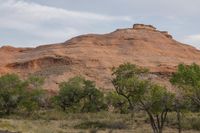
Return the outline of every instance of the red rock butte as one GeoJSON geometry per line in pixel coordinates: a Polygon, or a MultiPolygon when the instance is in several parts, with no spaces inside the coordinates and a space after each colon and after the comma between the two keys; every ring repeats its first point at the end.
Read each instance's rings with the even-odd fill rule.
{"type": "Polygon", "coordinates": [[[183,44],[173,39],[173,38],[167,31],[160,31],[151,25],[135,24],[133,28],[119,29],[111,33],[99,35],[100,34],[89,34],[76,37],[69,40],[63,43],[47,45],[43,45],[35,48],[16,48],[9,46],[4,46],[0,48],[0,74],[2,75],[8,73],[17,73],[22,77],[26,77],[31,74],[46,77],[44,88],[50,90],[58,90],[58,83],[65,81],[70,78],[77,75],[81,75],[96,82],[98,86],[105,89],[109,89],[113,88],[111,81],[111,71],[112,67],[115,67],[126,62],[130,62],[139,66],[149,68],[151,73],[152,73],[149,78],[168,85],[163,79],[168,75],[176,70],[178,64],[181,63],[189,64],[194,63],[200,64],[200,51],[189,45],[183,44]]]}

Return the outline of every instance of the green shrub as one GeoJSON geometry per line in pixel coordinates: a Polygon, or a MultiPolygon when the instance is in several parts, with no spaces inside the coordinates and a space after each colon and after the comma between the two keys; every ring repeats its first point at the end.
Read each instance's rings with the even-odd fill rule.
{"type": "Polygon", "coordinates": [[[8,74],[1,77],[0,78],[0,110],[2,114],[6,114],[8,115],[13,112],[17,108],[18,104],[19,103],[21,99],[21,95],[24,91],[27,86],[27,84],[21,80],[20,79],[17,75],[13,74],[8,74]]]}
{"type": "Polygon", "coordinates": [[[79,104],[80,101],[83,96],[83,89],[82,91],[83,83],[83,78],[81,77],[73,77],[75,78],[71,78],[68,82],[64,82],[60,83],[59,87],[60,89],[58,95],[54,97],[55,106],[56,105],[57,105],[64,111],[75,111],[79,110],[80,107],[79,104]]]}
{"type": "Polygon", "coordinates": [[[190,129],[196,130],[200,130],[200,116],[199,118],[198,113],[194,113],[191,112],[183,114],[181,125],[183,129],[188,130],[192,130],[190,129]]]}
{"type": "Polygon", "coordinates": [[[37,110],[39,110],[42,105],[42,101],[43,103],[42,99],[45,95],[45,92],[43,90],[37,89],[33,89],[35,90],[28,90],[25,92],[24,93],[20,101],[18,106],[19,110],[21,110],[27,112],[29,114],[37,110]]]}
{"type": "Polygon", "coordinates": [[[43,91],[41,86],[44,84],[43,79],[42,79],[38,77],[30,77],[26,80],[21,80],[18,75],[12,74],[6,74],[8,75],[1,76],[0,79],[0,110],[2,114],[6,114],[8,115],[16,111],[24,111],[29,113],[34,111],[38,109],[44,104],[44,95],[46,94],[45,91],[43,91]]]}
{"type": "Polygon", "coordinates": [[[103,110],[106,110],[107,108],[107,106],[104,101],[104,94],[96,88],[94,82],[87,80],[84,81],[83,94],[83,98],[81,99],[82,109],[81,107],[81,112],[95,112],[103,110]]]}
{"type": "Polygon", "coordinates": [[[105,103],[104,102],[104,97],[103,93],[98,90],[95,86],[94,82],[87,80],[81,77],[75,77],[68,80],[70,81],[67,82],[63,82],[59,85],[60,89],[58,95],[53,98],[54,103],[64,111],[71,112],[95,112],[106,109],[107,107],[105,103]]]}

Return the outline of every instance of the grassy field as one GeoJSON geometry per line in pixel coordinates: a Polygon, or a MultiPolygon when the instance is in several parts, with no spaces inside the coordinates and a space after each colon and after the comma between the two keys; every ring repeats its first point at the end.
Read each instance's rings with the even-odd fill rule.
{"type": "MultiPolygon", "coordinates": [[[[146,117],[144,113],[139,113],[135,114],[135,118],[133,120],[130,115],[126,114],[117,114],[106,112],[95,113],[75,114],[66,114],[61,112],[55,111],[49,111],[47,112],[41,112],[40,114],[34,115],[27,117],[21,114],[21,116],[17,115],[9,116],[10,117],[0,119],[0,130],[6,130],[14,132],[29,133],[132,133],[152,133],[150,125],[148,123],[148,117],[146,117]]],[[[184,130],[183,133],[199,133],[198,127],[200,126],[197,119],[200,115],[188,114],[184,117],[183,126],[184,130]],[[195,121],[197,121],[193,126],[191,123],[195,121]],[[195,126],[196,123],[196,128],[195,126]]],[[[165,129],[164,128],[164,133],[177,133],[176,125],[175,114],[171,113],[169,116],[169,121],[165,129]]]]}

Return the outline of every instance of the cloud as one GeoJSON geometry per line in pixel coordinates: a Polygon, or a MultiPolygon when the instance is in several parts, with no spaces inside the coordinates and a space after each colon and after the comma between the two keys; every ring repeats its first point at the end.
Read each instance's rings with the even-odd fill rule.
{"type": "Polygon", "coordinates": [[[176,38],[181,41],[198,46],[199,42],[196,38],[186,35],[192,35],[200,32],[197,26],[200,22],[200,19],[197,17],[200,12],[200,7],[199,9],[200,1],[198,0],[185,0],[183,3],[183,0],[154,0],[150,1],[142,0],[103,0],[0,0],[0,46],[4,44],[10,44],[16,46],[35,46],[38,44],[42,44],[60,42],[66,41],[68,39],[77,35],[91,33],[105,33],[110,32],[118,28],[128,27],[134,23],[140,23],[151,24],[161,30],[167,30],[176,38]]]}
{"type": "Polygon", "coordinates": [[[111,21],[120,20],[131,21],[131,18],[128,16],[124,16],[120,17],[110,16],[92,13],[86,12],[72,11],[60,8],[52,7],[47,6],[38,4],[31,2],[25,2],[21,0],[8,0],[8,1],[3,3],[1,7],[2,8],[6,10],[15,11],[13,15],[11,16],[20,15],[20,18],[30,18],[31,21],[40,20],[40,21],[44,20],[55,19],[62,19],[66,17],[83,19],[96,20],[100,20],[111,21]]]}
{"type": "Polygon", "coordinates": [[[196,34],[194,35],[190,35],[186,36],[183,40],[183,42],[192,44],[196,47],[200,49],[200,34],[196,34]]]}
{"type": "Polygon", "coordinates": [[[93,28],[97,26],[98,24],[102,24],[102,26],[106,26],[107,23],[122,22],[133,22],[132,18],[129,16],[112,16],[95,13],[75,11],[59,8],[43,5],[31,2],[27,2],[23,0],[0,0],[1,5],[0,6],[0,27],[1,31],[12,30],[16,32],[25,32],[24,36],[28,35],[45,41],[40,42],[42,43],[47,43],[59,41],[63,41],[70,38],[70,37],[84,33],[87,29],[93,31],[93,28]]]}

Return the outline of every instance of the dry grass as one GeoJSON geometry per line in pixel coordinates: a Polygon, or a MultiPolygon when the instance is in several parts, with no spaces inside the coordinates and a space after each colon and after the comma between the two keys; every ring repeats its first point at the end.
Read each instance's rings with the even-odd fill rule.
{"type": "MultiPolygon", "coordinates": [[[[114,114],[106,112],[95,113],[75,114],[65,114],[60,112],[50,111],[47,113],[42,112],[39,116],[36,117],[37,120],[29,119],[23,119],[25,118],[20,119],[12,116],[12,119],[0,119],[0,130],[19,131],[17,132],[28,133],[134,133],[152,133],[151,128],[147,122],[146,124],[147,118],[143,113],[140,113],[136,114],[136,116],[134,120],[131,119],[130,115],[114,114]],[[84,128],[83,128],[79,125],[84,125],[84,128]],[[90,125],[94,123],[93,127],[90,125]]],[[[177,133],[177,129],[168,127],[164,129],[164,133],[177,133]]],[[[197,133],[200,131],[190,130],[184,130],[183,133],[197,133]]]]}

